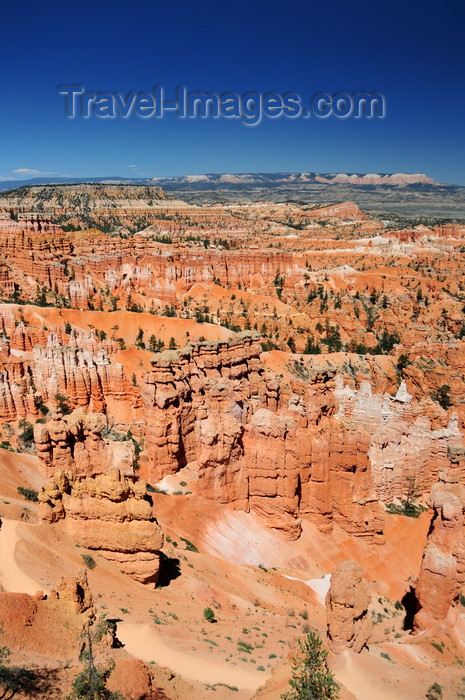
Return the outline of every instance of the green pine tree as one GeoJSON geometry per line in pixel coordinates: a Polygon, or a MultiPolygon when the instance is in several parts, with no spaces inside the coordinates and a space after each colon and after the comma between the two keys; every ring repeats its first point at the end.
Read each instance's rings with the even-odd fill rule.
{"type": "Polygon", "coordinates": [[[338,697],[339,686],[335,682],[332,672],[328,669],[326,661],[327,653],[322,647],[322,641],[316,631],[310,631],[303,640],[298,640],[299,650],[294,659],[292,670],[292,678],[288,681],[292,690],[282,695],[282,700],[333,700],[338,697]]]}

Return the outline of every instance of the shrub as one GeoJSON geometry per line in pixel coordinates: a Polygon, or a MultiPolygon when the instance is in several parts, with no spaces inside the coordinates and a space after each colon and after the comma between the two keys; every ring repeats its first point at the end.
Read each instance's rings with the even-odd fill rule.
{"type": "Polygon", "coordinates": [[[96,563],[92,556],[86,554],[82,554],[84,555],[81,555],[83,560],[86,567],[91,570],[95,568],[97,564],[96,563]]]}
{"type": "Polygon", "coordinates": [[[396,366],[397,372],[401,375],[399,376],[403,376],[403,373],[407,366],[411,365],[412,363],[409,359],[405,354],[401,354],[398,359],[396,366]]]}
{"type": "Polygon", "coordinates": [[[439,700],[443,697],[442,688],[439,684],[435,682],[430,687],[427,692],[425,696],[428,700],[439,700]]]}
{"type": "Polygon", "coordinates": [[[32,502],[38,502],[38,492],[34,490],[29,488],[25,488],[20,486],[21,487],[17,487],[17,490],[20,495],[24,496],[25,499],[32,502]]]}
{"type": "Polygon", "coordinates": [[[303,351],[303,354],[320,354],[321,352],[321,347],[319,344],[315,342],[314,337],[311,333],[307,338],[306,344],[303,351]]]}
{"type": "Polygon", "coordinates": [[[89,626],[86,631],[86,645],[83,653],[80,658],[84,664],[83,670],[77,675],[72,684],[72,691],[66,700],[124,700],[123,696],[119,693],[114,693],[108,690],[106,686],[108,678],[114,666],[110,665],[106,667],[96,667],[93,654],[93,642],[96,641],[96,632],[92,636],[89,626]]]}
{"type": "Polygon", "coordinates": [[[55,396],[55,399],[57,403],[58,407],[64,415],[69,415],[71,412],[71,410],[68,403],[68,398],[65,396],[61,394],[57,393],[55,396]]]}
{"type": "Polygon", "coordinates": [[[200,552],[199,551],[195,545],[185,538],[181,536],[180,536],[179,540],[182,540],[185,544],[185,548],[187,551],[191,551],[196,553],[200,552]]]}
{"type": "Polygon", "coordinates": [[[29,422],[22,418],[17,425],[23,430],[19,435],[19,440],[23,443],[24,447],[29,448],[34,446],[34,438],[33,425],[29,422]]]}
{"type": "Polygon", "coordinates": [[[11,698],[19,692],[25,693],[27,697],[31,696],[33,691],[37,689],[36,680],[33,672],[23,667],[13,666],[9,665],[10,650],[5,646],[0,647],[0,687],[3,691],[1,695],[2,698],[7,696],[11,698]]]}
{"type": "Polygon", "coordinates": [[[217,622],[214,611],[209,607],[205,607],[203,611],[203,615],[204,619],[211,623],[213,623],[217,622]]]}
{"type": "Polygon", "coordinates": [[[418,518],[421,513],[428,509],[421,504],[417,504],[404,500],[401,504],[397,504],[391,503],[386,504],[386,512],[393,514],[402,515],[408,517],[418,518]]]}
{"type": "Polygon", "coordinates": [[[392,503],[386,504],[386,512],[393,514],[405,515],[403,516],[418,518],[421,513],[428,509],[424,506],[415,502],[415,500],[420,494],[417,488],[415,477],[406,477],[407,487],[407,493],[405,499],[398,505],[392,503]]]}
{"type": "Polygon", "coordinates": [[[436,391],[431,393],[431,397],[433,401],[439,403],[443,410],[448,410],[452,403],[449,395],[451,390],[450,385],[444,384],[436,391]]]}

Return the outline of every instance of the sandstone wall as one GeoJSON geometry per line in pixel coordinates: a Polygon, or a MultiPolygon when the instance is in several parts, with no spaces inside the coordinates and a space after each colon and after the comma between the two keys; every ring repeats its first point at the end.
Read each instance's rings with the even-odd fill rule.
{"type": "Polygon", "coordinates": [[[307,384],[296,382],[294,389],[281,390],[277,378],[262,368],[257,337],[245,332],[228,341],[217,343],[199,343],[177,352],[164,352],[154,357],[152,371],[146,375],[142,393],[147,419],[146,441],[150,461],[147,476],[152,483],[178,471],[189,462],[195,462],[198,468],[198,490],[201,495],[259,513],[270,526],[283,530],[289,537],[299,537],[302,517],[309,517],[327,532],[337,523],[350,533],[381,541],[384,519],[383,510],[373,490],[368,452],[369,438],[362,432],[347,431],[334,417],[337,408],[334,398],[334,374],[318,374],[307,384]]]}
{"type": "Polygon", "coordinates": [[[458,612],[457,608],[460,589],[465,583],[465,488],[456,475],[447,470],[439,474],[439,481],[432,487],[429,503],[434,512],[421,565],[420,573],[415,591],[418,609],[414,619],[414,632],[436,627],[441,624],[451,626],[454,622],[458,612]]]}

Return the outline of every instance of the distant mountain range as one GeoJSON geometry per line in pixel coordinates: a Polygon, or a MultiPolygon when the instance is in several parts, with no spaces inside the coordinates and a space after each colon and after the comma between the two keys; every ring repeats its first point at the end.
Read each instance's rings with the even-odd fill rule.
{"type": "Polygon", "coordinates": [[[153,178],[153,182],[163,185],[168,184],[212,184],[255,185],[260,184],[267,185],[280,183],[299,184],[315,183],[324,184],[382,185],[396,185],[427,184],[436,185],[435,181],[424,174],[407,174],[403,173],[383,174],[337,173],[329,173],[325,174],[313,172],[291,173],[284,172],[280,173],[209,174],[201,175],[189,175],[180,177],[164,178],[153,178]]]}
{"type": "Polygon", "coordinates": [[[77,178],[65,177],[38,177],[28,180],[6,180],[0,182],[0,192],[30,185],[45,184],[95,183],[114,184],[154,185],[163,187],[168,194],[194,204],[209,204],[229,202],[272,201],[276,202],[290,200],[306,203],[318,203],[331,204],[349,200],[355,202],[361,209],[381,213],[394,213],[401,216],[422,216],[452,218],[465,218],[465,186],[437,183],[425,174],[389,173],[354,173],[281,172],[277,173],[245,173],[233,174],[227,173],[148,178],[125,177],[117,176],[77,178]]]}
{"type": "Polygon", "coordinates": [[[252,185],[270,185],[279,183],[300,184],[310,183],[329,184],[378,185],[401,186],[416,184],[423,184],[438,185],[434,180],[421,173],[412,174],[402,173],[354,173],[280,172],[278,173],[242,173],[236,174],[226,173],[147,178],[129,178],[118,176],[77,178],[65,177],[37,177],[26,180],[8,180],[0,181],[0,191],[12,189],[27,185],[48,184],[81,183],[86,182],[111,184],[115,183],[140,184],[155,184],[168,187],[183,185],[252,185]]]}

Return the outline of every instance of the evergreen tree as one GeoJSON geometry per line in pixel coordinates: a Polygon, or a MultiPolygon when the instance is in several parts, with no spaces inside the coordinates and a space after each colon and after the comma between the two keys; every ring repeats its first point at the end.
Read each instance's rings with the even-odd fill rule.
{"type": "Polygon", "coordinates": [[[10,650],[5,645],[0,648],[0,689],[3,691],[0,697],[5,698],[9,692],[8,698],[12,698],[16,693],[21,692],[25,693],[29,697],[33,695],[35,690],[37,690],[37,683],[33,671],[23,667],[9,665],[10,650]]]}
{"type": "Polygon", "coordinates": [[[113,665],[103,668],[98,668],[95,664],[93,649],[93,643],[100,640],[105,632],[105,626],[106,620],[101,620],[95,631],[91,632],[91,626],[87,625],[83,632],[83,636],[85,640],[85,649],[81,657],[85,663],[83,670],[74,678],[72,694],[68,696],[67,700],[124,700],[124,697],[119,693],[113,693],[106,688],[108,678],[113,668],[113,665]]]}
{"type": "Polygon", "coordinates": [[[322,649],[322,642],[316,631],[310,631],[303,640],[298,640],[300,653],[296,655],[289,684],[292,690],[281,696],[282,700],[332,700],[338,697],[339,686],[335,683],[332,672],[328,669],[326,661],[328,653],[322,649]]]}

